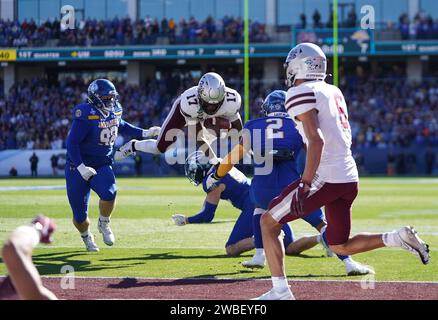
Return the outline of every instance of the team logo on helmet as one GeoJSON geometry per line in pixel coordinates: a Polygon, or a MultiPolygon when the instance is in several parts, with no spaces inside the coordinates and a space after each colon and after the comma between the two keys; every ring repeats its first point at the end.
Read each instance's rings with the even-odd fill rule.
{"type": "Polygon", "coordinates": [[[90,84],[89,89],[91,92],[96,92],[94,91],[98,90],[98,86],[96,82],[94,81],[90,84]]]}

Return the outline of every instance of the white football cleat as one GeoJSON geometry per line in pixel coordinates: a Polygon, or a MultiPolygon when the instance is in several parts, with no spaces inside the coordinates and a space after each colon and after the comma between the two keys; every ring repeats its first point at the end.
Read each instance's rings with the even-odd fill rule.
{"type": "Polygon", "coordinates": [[[397,231],[397,235],[399,236],[400,242],[400,247],[410,252],[415,255],[420,259],[423,264],[428,264],[430,258],[429,251],[429,247],[418,235],[416,231],[413,227],[409,226],[405,226],[397,231]]]}
{"type": "Polygon", "coordinates": [[[98,252],[99,250],[99,249],[94,240],[94,236],[90,233],[89,232],[88,236],[84,237],[81,236],[82,239],[86,247],[87,251],[92,252],[98,252]]]}
{"type": "Polygon", "coordinates": [[[183,226],[187,224],[186,217],[184,215],[176,214],[171,216],[173,217],[172,218],[175,224],[175,225],[179,226],[183,226]]]}
{"type": "Polygon", "coordinates": [[[252,300],[296,300],[293,294],[290,289],[290,285],[288,288],[283,291],[278,291],[274,289],[274,288],[269,291],[266,293],[252,300]]]}
{"type": "Polygon", "coordinates": [[[265,264],[265,256],[258,256],[254,255],[251,259],[246,261],[242,262],[242,266],[246,268],[255,269],[260,269],[264,268],[265,264]]]}
{"type": "Polygon", "coordinates": [[[369,274],[375,274],[375,272],[371,267],[367,266],[355,261],[350,258],[349,260],[348,258],[344,260],[344,263],[346,268],[346,272],[348,276],[364,275],[369,274]]]}
{"type": "Polygon", "coordinates": [[[131,155],[135,155],[136,152],[134,150],[134,143],[138,141],[134,139],[129,141],[123,145],[116,151],[114,155],[114,159],[115,161],[119,161],[124,159],[131,155]]]}
{"type": "Polygon", "coordinates": [[[115,240],[114,234],[109,226],[110,222],[108,221],[101,221],[99,218],[98,223],[98,229],[101,234],[102,234],[104,243],[109,246],[111,246],[114,244],[115,240]]]}

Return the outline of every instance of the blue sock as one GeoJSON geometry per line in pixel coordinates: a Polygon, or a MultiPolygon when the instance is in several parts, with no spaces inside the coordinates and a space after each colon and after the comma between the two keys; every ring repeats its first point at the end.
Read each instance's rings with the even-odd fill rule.
{"type": "Polygon", "coordinates": [[[259,248],[257,249],[263,248],[262,232],[261,231],[260,220],[262,215],[260,214],[255,214],[257,215],[253,215],[253,220],[252,218],[253,224],[253,232],[254,236],[255,248],[259,248]]]}
{"type": "MultiPolygon", "coordinates": [[[[343,261],[348,258],[350,258],[350,256],[338,255],[337,253],[336,256],[342,261],[343,261]]],[[[325,231],[322,233],[323,241],[328,245],[326,236],[326,232],[325,231]]]]}
{"type": "Polygon", "coordinates": [[[283,225],[282,229],[285,235],[283,241],[285,249],[289,246],[288,245],[294,241],[294,236],[292,228],[291,228],[287,223],[283,225]]]}

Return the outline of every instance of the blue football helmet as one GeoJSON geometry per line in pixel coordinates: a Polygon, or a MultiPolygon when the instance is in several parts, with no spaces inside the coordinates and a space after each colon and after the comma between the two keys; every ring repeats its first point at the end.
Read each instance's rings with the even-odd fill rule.
{"type": "Polygon", "coordinates": [[[193,185],[197,186],[202,183],[203,180],[207,175],[212,166],[212,165],[209,161],[208,157],[201,151],[195,151],[187,157],[185,164],[185,175],[193,185]]]}
{"type": "Polygon", "coordinates": [[[281,116],[287,115],[287,110],[286,112],[285,106],[286,92],[281,90],[275,90],[268,95],[261,106],[261,111],[265,117],[266,116],[273,115],[273,114],[278,115],[283,115],[281,116]]]}
{"type": "Polygon", "coordinates": [[[106,79],[97,79],[90,84],[88,88],[88,102],[92,104],[96,107],[106,112],[113,112],[116,104],[119,98],[117,91],[113,83],[106,79]]]}

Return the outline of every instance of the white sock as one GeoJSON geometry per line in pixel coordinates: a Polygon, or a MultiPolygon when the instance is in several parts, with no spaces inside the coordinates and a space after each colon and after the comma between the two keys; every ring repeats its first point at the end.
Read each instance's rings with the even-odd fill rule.
{"type": "Polygon", "coordinates": [[[273,288],[278,291],[283,291],[289,289],[288,282],[286,277],[272,277],[273,288]]]}
{"type": "Polygon", "coordinates": [[[349,257],[343,260],[344,265],[345,264],[352,263],[355,261],[350,257],[349,257]]]}
{"type": "Polygon", "coordinates": [[[105,222],[109,223],[110,221],[110,217],[106,217],[101,215],[100,214],[99,219],[101,222],[105,222]]]}
{"type": "Polygon", "coordinates": [[[386,247],[399,247],[400,245],[400,240],[397,231],[393,231],[382,234],[382,238],[383,242],[386,247]]]}
{"type": "Polygon", "coordinates": [[[157,140],[153,139],[146,139],[148,140],[143,140],[135,142],[134,146],[136,150],[137,151],[141,151],[143,152],[157,155],[161,153],[160,152],[157,147],[157,140]]]}
{"type": "Polygon", "coordinates": [[[265,253],[263,248],[256,248],[255,251],[256,251],[254,256],[257,257],[263,257],[263,258],[265,257],[265,253]]]}
{"type": "Polygon", "coordinates": [[[81,237],[85,238],[89,236],[90,232],[89,234],[89,230],[86,231],[79,234],[81,234],[81,237]]]}
{"type": "Polygon", "coordinates": [[[321,241],[322,237],[319,233],[316,237],[317,242],[321,244],[322,244],[322,239],[321,241]]]}

